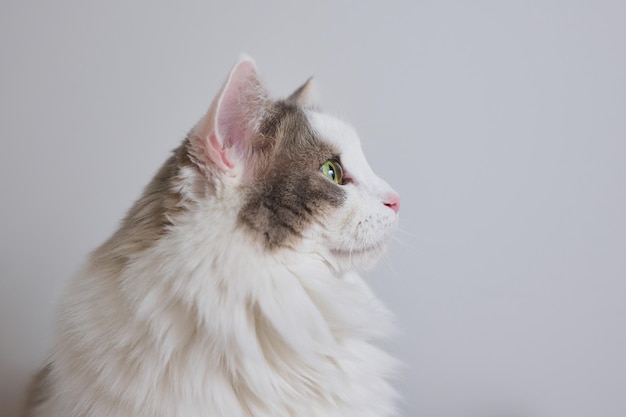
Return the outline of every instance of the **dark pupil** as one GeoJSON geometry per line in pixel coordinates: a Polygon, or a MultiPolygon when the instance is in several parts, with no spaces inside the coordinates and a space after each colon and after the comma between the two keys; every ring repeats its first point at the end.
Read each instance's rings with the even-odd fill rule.
{"type": "Polygon", "coordinates": [[[331,168],[329,168],[328,172],[331,176],[334,181],[335,178],[335,173],[333,169],[331,168]]]}

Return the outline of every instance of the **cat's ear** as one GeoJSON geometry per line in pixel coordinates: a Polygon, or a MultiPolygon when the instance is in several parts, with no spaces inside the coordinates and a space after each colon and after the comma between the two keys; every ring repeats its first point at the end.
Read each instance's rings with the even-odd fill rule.
{"type": "Polygon", "coordinates": [[[251,141],[258,135],[261,122],[268,108],[268,96],[267,91],[259,79],[255,63],[249,56],[243,54],[231,71],[226,81],[212,103],[207,113],[194,128],[191,135],[192,145],[197,160],[202,163],[209,163],[223,171],[227,171],[240,163],[245,163],[251,152],[251,141]]]}
{"type": "Polygon", "coordinates": [[[287,98],[288,102],[299,105],[305,107],[313,105],[316,100],[317,96],[317,92],[316,83],[313,77],[310,77],[306,82],[287,98]]]}

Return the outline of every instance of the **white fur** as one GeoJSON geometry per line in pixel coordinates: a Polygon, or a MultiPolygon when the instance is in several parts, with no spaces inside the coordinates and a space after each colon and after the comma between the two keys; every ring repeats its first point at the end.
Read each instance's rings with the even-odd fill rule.
{"type": "Polygon", "coordinates": [[[388,184],[374,173],[364,156],[357,133],[351,126],[333,117],[309,110],[308,117],[319,138],[341,150],[341,161],[345,177],[350,180],[343,186],[348,195],[346,205],[330,219],[321,232],[323,241],[331,244],[329,248],[336,258],[340,259],[345,268],[361,268],[372,265],[378,260],[378,256],[372,256],[382,251],[386,242],[394,230],[398,220],[397,214],[388,207],[384,205],[384,201],[397,194],[388,184]]]}
{"type": "Polygon", "coordinates": [[[397,214],[381,202],[393,190],[373,173],[362,154],[356,133],[347,124],[311,111],[308,118],[320,136],[342,150],[342,163],[353,182],[345,185],[348,204],[323,219],[304,236],[298,247],[269,251],[238,224],[237,215],[244,201],[237,186],[243,174],[225,175],[216,182],[215,194],[204,198],[193,191],[201,173],[190,169],[181,171],[179,187],[188,211],[176,218],[168,233],[134,258],[121,273],[90,261],[72,281],[60,308],[57,343],[53,354],[52,397],[33,414],[42,417],[161,417],[385,417],[394,415],[394,392],[388,381],[396,367],[395,361],[372,343],[390,333],[390,315],[353,269],[376,257],[395,225],[397,214]]]}

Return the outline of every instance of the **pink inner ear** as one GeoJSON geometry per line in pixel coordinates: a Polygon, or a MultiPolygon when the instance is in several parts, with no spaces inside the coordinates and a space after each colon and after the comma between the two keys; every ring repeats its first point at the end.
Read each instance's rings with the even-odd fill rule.
{"type": "Polygon", "coordinates": [[[237,64],[230,76],[219,100],[216,117],[216,144],[221,143],[222,148],[229,149],[233,148],[240,153],[244,152],[247,139],[253,134],[255,121],[262,109],[258,108],[258,99],[261,94],[260,85],[253,61],[245,60],[237,64]]]}
{"type": "Polygon", "coordinates": [[[235,91],[235,86],[232,88],[227,88],[221,98],[218,108],[216,128],[217,134],[221,141],[224,147],[228,148],[234,145],[241,143],[245,138],[245,130],[243,125],[245,122],[243,112],[241,108],[243,104],[239,98],[240,91],[235,91]]]}
{"type": "Polygon", "coordinates": [[[212,160],[220,165],[222,169],[231,169],[235,166],[228,157],[228,148],[223,147],[218,140],[214,132],[210,134],[209,141],[209,146],[208,148],[209,156],[212,160]]]}

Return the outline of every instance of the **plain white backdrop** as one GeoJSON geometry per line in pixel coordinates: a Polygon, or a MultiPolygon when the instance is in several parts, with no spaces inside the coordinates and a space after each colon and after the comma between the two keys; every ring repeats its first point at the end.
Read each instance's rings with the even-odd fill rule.
{"type": "Polygon", "coordinates": [[[278,97],[288,94],[312,74],[318,79],[322,108],[351,122],[360,133],[371,166],[402,195],[401,229],[385,263],[370,274],[368,280],[397,316],[401,334],[388,347],[408,365],[399,383],[405,416],[450,417],[612,417],[626,414],[626,2],[526,1],[281,2],[3,0],[0,9],[0,416],[13,416],[29,374],[44,360],[50,344],[55,304],[65,282],[89,252],[109,236],[148,180],[205,110],[241,51],[254,56],[270,90],[278,97]]]}

